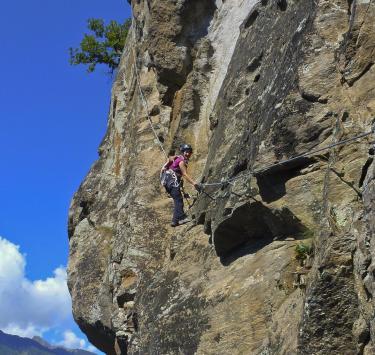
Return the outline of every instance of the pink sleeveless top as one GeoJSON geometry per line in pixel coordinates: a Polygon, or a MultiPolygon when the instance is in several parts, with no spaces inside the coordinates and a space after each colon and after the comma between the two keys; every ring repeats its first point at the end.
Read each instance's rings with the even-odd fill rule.
{"type": "Polygon", "coordinates": [[[181,161],[185,161],[184,162],[187,167],[188,161],[182,156],[177,156],[171,163],[168,167],[168,168],[172,170],[177,174],[180,176],[182,175],[181,169],[180,169],[179,165],[181,161]]]}

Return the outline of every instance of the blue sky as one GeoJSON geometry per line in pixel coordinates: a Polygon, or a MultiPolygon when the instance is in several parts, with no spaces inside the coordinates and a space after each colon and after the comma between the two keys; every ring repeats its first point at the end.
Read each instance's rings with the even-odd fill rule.
{"type": "MultiPolygon", "coordinates": [[[[97,148],[105,132],[112,78],[108,75],[106,67],[98,67],[95,73],[87,74],[84,66],[70,67],[68,48],[78,46],[87,24],[87,19],[92,17],[122,21],[131,15],[127,0],[13,0],[0,2],[0,31],[1,45],[0,68],[1,75],[0,96],[0,148],[1,156],[0,195],[1,199],[0,216],[0,236],[13,245],[19,246],[18,252],[26,263],[22,277],[31,282],[54,277],[54,270],[67,264],[68,247],[67,238],[67,216],[69,204],[73,194],[97,157],[97,148]]],[[[14,250],[4,242],[4,250],[14,250]]],[[[46,333],[56,332],[55,327],[46,333]]]]}

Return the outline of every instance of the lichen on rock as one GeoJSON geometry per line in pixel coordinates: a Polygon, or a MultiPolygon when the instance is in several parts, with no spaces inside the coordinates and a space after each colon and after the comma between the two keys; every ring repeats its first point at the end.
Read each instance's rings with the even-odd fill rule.
{"type": "Polygon", "coordinates": [[[366,137],[282,164],[273,164],[372,130],[375,112],[374,29],[375,1],[337,0],[263,0],[259,1],[231,0],[132,0],[133,23],[113,88],[107,131],[99,149],[99,157],[73,198],[69,213],[69,287],[72,295],[74,317],[91,342],[108,354],[369,354],[375,351],[374,296],[374,173],[372,136],[366,137]],[[159,183],[159,171],[165,159],[158,146],[160,141],[166,151],[174,150],[184,141],[194,146],[194,154],[188,171],[207,184],[233,178],[231,183],[207,186],[189,211],[194,222],[179,228],[170,228],[171,203],[159,183]],[[296,254],[296,246],[303,242],[311,244],[313,253],[303,262],[296,254]],[[140,88],[147,101],[147,108],[140,94],[140,88]],[[157,136],[150,127],[150,119],[157,136]]]}

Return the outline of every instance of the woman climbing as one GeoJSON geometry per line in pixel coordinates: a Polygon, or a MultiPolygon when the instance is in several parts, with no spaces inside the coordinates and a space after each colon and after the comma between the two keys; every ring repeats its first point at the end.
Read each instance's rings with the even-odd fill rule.
{"type": "Polygon", "coordinates": [[[201,192],[202,188],[201,184],[197,184],[187,173],[187,166],[193,151],[191,146],[187,144],[182,144],[180,147],[180,151],[183,155],[171,156],[162,168],[161,173],[163,186],[165,186],[166,190],[173,199],[174,201],[174,211],[171,226],[174,227],[185,224],[190,221],[187,217],[184,211],[183,197],[181,190],[183,183],[182,177],[195,187],[198,192],[201,192]]]}

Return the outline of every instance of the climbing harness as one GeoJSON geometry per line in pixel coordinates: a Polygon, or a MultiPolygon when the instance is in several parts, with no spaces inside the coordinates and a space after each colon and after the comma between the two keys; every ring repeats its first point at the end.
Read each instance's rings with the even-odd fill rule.
{"type": "MultiPolygon", "coordinates": [[[[188,206],[188,209],[191,209],[192,205],[189,200],[192,197],[187,193],[185,191],[183,185],[181,185],[181,189],[182,195],[186,202],[188,206]]],[[[196,201],[193,201],[193,205],[194,203],[196,201]]]]}
{"type": "Polygon", "coordinates": [[[160,175],[160,181],[163,186],[167,188],[167,185],[171,187],[178,187],[183,185],[180,183],[181,179],[181,172],[179,167],[179,163],[183,160],[187,166],[188,162],[183,156],[175,156],[174,158],[163,165],[161,174],[160,175]],[[173,183],[171,185],[170,183],[172,179],[173,183]]]}
{"type": "MultiPolygon", "coordinates": [[[[212,201],[216,199],[205,191],[204,188],[219,188],[226,187],[229,185],[233,185],[237,180],[248,177],[258,175],[270,169],[299,159],[305,157],[342,145],[348,144],[354,141],[368,136],[375,133],[374,127],[372,131],[363,133],[353,137],[340,141],[318,149],[312,149],[291,158],[267,165],[258,169],[252,170],[244,174],[238,175],[228,179],[224,178],[220,181],[208,183],[202,183],[202,193],[209,197],[212,201]]],[[[161,150],[166,158],[168,157],[153,125],[147,101],[140,84],[140,78],[137,66],[137,62],[135,50],[135,46],[133,46],[133,50],[135,74],[137,84],[143,104],[146,110],[147,117],[151,128],[161,150]]],[[[173,186],[180,187],[176,173],[172,171],[168,170],[161,174],[160,179],[163,186],[166,186],[167,182],[166,182],[171,176],[173,179],[173,186]]],[[[182,145],[180,148],[193,151],[190,145],[182,145]]],[[[133,31],[134,37],[134,41],[136,44],[135,32],[133,31]]]]}
{"type": "Polygon", "coordinates": [[[177,175],[173,170],[169,169],[161,173],[160,178],[161,184],[167,189],[171,187],[180,187],[180,182],[177,175]]]}

